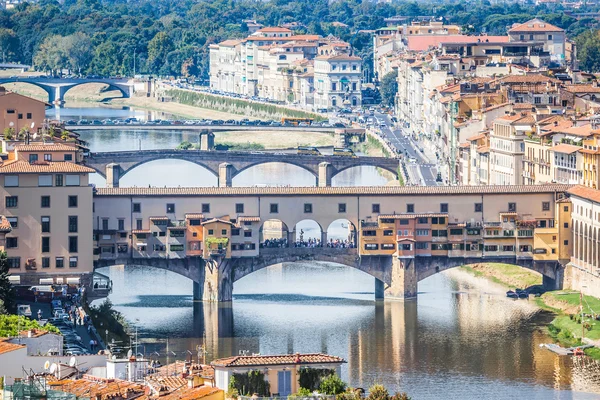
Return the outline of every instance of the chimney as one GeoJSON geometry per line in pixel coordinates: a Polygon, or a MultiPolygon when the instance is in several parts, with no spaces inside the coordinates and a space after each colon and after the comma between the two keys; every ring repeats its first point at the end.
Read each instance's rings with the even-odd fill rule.
{"type": "Polygon", "coordinates": [[[295,363],[299,364],[301,362],[300,353],[296,353],[295,363]]]}
{"type": "Polygon", "coordinates": [[[33,331],[32,330],[28,330],[27,335],[28,338],[32,338],[34,335],[33,331]]]}
{"type": "Polygon", "coordinates": [[[2,95],[6,94],[6,90],[5,87],[1,86],[0,87],[0,95],[2,95]]]}
{"type": "Polygon", "coordinates": [[[558,121],[554,121],[554,126],[557,127],[558,125],[558,121]]]}

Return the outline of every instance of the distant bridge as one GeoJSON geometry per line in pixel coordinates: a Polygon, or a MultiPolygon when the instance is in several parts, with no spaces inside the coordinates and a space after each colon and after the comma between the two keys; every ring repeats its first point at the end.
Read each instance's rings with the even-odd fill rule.
{"type": "Polygon", "coordinates": [[[90,83],[99,83],[108,85],[110,89],[119,90],[124,98],[128,98],[132,96],[134,91],[134,85],[128,78],[120,79],[100,78],[96,79],[76,78],[47,78],[39,77],[28,77],[0,78],[0,85],[8,83],[27,83],[39,87],[48,93],[48,102],[57,105],[63,105],[65,94],[71,89],[77,86],[90,83]]]}
{"type": "Polygon", "coordinates": [[[344,128],[326,127],[312,127],[292,126],[238,125],[229,124],[219,125],[197,125],[175,124],[162,125],[152,124],[119,124],[117,125],[66,125],[65,129],[73,132],[95,130],[142,130],[171,131],[175,130],[184,131],[203,131],[208,130],[213,132],[216,131],[273,131],[318,132],[333,133],[337,131],[341,134],[348,135],[344,132],[344,128]]]}
{"type": "Polygon", "coordinates": [[[96,170],[99,174],[106,178],[108,187],[118,187],[120,178],[136,167],[151,161],[165,159],[176,159],[188,161],[204,167],[216,176],[221,187],[230,187],[234,177],[249,168],[257,165],[276,162],[295,165],[313,174],[318,186],[331,186],[331,181],[334,176],[347,169],[359,166],[374,166],[390,172],[397,178],[399,162],[396,158],[374,157],[350,157],[327,155],[306,155],[283,153],[224,151],[181,150],[166,149],[162,150],[128,151],[90,153],[85,160],[85,165],[96,170]]]}

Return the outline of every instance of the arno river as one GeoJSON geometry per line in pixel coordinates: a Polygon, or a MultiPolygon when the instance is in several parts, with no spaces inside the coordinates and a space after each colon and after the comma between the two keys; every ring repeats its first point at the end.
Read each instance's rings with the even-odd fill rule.
{"type": "MultiPolygon", "coordinates": [[[[259,271],[235,283],[233,305],[219,306],[192,302],[192,284],[185,278],[165,271],[136,267],[114,267],[101,270],[113,279],[114,290],[109,298],[139,332],[138,354],[158,352],[165,361],[167,338],[171,360],[189,357],[189,350],[197,358],[196,346],[206,342],[206,360],[238,354],[241,350],[253,353],[325,352],[343,357],[347,362],[342,369],[342,378],[352,386],[367,388],[374,383],[382,383],[390,389],[406,391],[415,399],[600,399],[600,366],[557,356],[538,346],[551,341],[542,329],[553,317],[540,311],[530,301],[506,299],[503,288],[455,270],[433,276],[419,283],[418,301],[374,303],[374,279],[363,273],[343,266],[308,263],[275,266],[259,271]]],[[[186,162],[169,160],[149,163],[127,174],[121,181],[121,186],[215,186],[217,178],[200,167],[186,162]]],[[[142,148],[173,148],[187,137],[180,133],[154,132],[129,132],[124,128],[120,131],[88,131],[81,134],[93,151],[138,149],[142,139],[142,148]]],[[[314,186],[314,177],[299,168],[273,163],[248,170],[238,177],[248,184],[314,186]]],[[[358,168],[334,178],[334,185],[379,185],[387,182],[374,168],[358,168]]],[[[131,111],[64,109],[61,118],[69,119],[74,115],[98,119],[131,116],[131,111]]],[[[330,236],[343,236],[343,222],[329,228],[330,236]]],[[[316,236],[316,229],[308,223],[302,227],[307,236],[316,236]]],[[[104,185],[99,176],[93,183],[104,185]]]]}

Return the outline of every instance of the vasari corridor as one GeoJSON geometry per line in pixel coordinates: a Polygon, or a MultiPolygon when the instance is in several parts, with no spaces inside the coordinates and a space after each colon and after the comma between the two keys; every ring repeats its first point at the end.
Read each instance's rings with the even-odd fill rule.
{"type": "Polygon", "coordinates": [[[564,400],[600,400],[600,2],[555,0],[136,0],[0,0],[0,400],[564,400]]]}

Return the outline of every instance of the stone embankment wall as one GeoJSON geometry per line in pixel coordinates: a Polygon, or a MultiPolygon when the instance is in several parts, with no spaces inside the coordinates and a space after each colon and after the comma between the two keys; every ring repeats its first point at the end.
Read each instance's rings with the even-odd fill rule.
{"type": "Polygon", "coordinates": [[[595,297],[600,299],[600,276],[592,274],[570,263],[566,265],[563,288],[583,292],[583,294],[595,297]]]}

